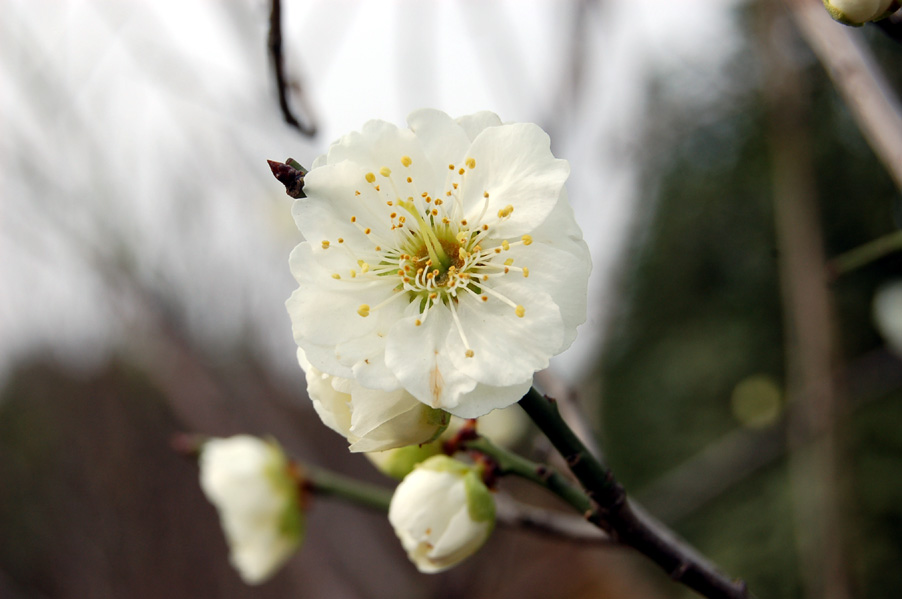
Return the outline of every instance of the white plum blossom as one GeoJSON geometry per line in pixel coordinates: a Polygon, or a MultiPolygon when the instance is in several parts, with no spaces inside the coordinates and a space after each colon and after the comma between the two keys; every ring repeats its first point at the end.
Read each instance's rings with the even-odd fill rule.
{"type": "Polygon", "coordinates": [[[898,0],[822,0],[826,9],[835,20],[850,25],[860,25],[883,17],[899,8],[898,0]]]}
{"type": "Polygon", "coordinates": [[[224,439],[212,439],[204,443],[199,458],[201,488],[209,500],[217,509],[230,551],[230,561],[246,584],[259,584],[268,579],[299,547],[303,534],[304,518],[299,501],[297,483],[290,474],[288,461],[278,444],[247,435],[239,435],[224,439]]]}
{"type": "Polygon", "coordinates": [[[434,573],[448,569],[473,554],[485,543],[493,529],[495,520],[495,504],[491,493],[482,481],[477,470],[445,455],[439,455],[430,458],[415,467],[397,487],[390,503],[389,520],[412,562],[422,573],[434,573]]]}
{"type": "Polygon", "coordinates": [[[395,448],[426,443],[438,437],[446,427],[450,418],[449,413],[431,408],[418,401],[403,389],[384,391],[368,389],[351,380],[324,374],[306,360],[303,350],[298,349],[298,360],[306,374],[307,390],[316,412],[327,426],[347,438],[351,452],[379,452],[395,448]]]}
{"type": "Polygon", "coordinates": [[[287,302],[296,342],[315,369],[374,391],[391,392],[405,391],[426,405],[469,419],[515,403],[531,386],[533,375],[574,341],[577,326],[585,320],[589,254],[563,188],[570,171],[568,163],[551,155],[549,136],[534,124],[503,124],[495,114],[484,112],[456,119],[436,110],[419,110],[408,117],[409,129],[376,120],[336,141],[312,166],[304,181],[306,197],[296,201],[292,212],[305,239],[291,254],[290,265],[299,286],[287,302]]]}

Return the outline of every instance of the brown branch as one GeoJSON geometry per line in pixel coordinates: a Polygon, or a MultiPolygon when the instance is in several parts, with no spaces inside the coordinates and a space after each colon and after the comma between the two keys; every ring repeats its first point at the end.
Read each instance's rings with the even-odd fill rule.
{"type": "Polygon", "coordinates": [[[898,189],[902,192],[902,116],[898,101],[867,49],[857,40],[860,35],[855,28],[839,25],[830,19],[819,0],[785,0],[803,37],[823,65],[844,100],[863,135],[889,173],[898,189]]]}
{"type": "Polygon", "coordinates": [[[554,400],[541,395],[532,388],[520,401],[520,405],[561,454],[597,509],[586,515],[590,521],[610,534],[613,540],[636,549],[654,562],[674,580],[711,599],[745,599],[749,596],[745,582],[730,580],[688,545],[677,538],[675,534],[647,514],[642,509],[628,501],[625,491],[608,468],[596,459],[562,419],[554,400]]]}
{"type": "Polygon", "coordinates": [[[308,118],[308,123],[301,123],[291,110],[288,99],[288,91],[290,87],[309,115],[311,111],[306,104],[301,86],[296,82],[289,83],[285,75],[283,50],[281,0],[272,0],[270,18],[270,25],[268,39],[268,49],[272,62],[277,88],[279,103],[285,122],[294,127],[303,135],[313,137],[317,131],[316,125],[312,118],[308,118]]]}
{"type": "MultiPolygon", "coordinates": [[[[805,596],[829,599],[844,599],[853,596],[846,539],[848,522],[841,508],[843,491],[842,452],[837,418],[843,398],[833,378],[836,349],[833,308],[827,282],[823,238],[819,222],[810,124],[808,119],[810,99],[804,75],[779,49],[789,47],[788,28],[782,27],[776,12],[766,5],[762,24],[764,67],[767,76],[765,89],[770,128],[769,140],[773,178],[773,200],[784,330],[788,396],[793,407],[787,414],[787,441],[790,451],[788,463],[797,546],[805,596]]],[[[791,2],[799,23],[814,43],[824,43],[819,29],[844,30],[828,20],[817,26],[812,6],[791,2]]],[[[846,101],[863,108],[873,101],[863,87],[845,89],[846,101]]],[[[902,135],[882,141],[896,143],[897,158],[902,158],[902,135]]],[[[832,50],[816,47],[821,56],[836,57],[832,50]]],[[[853,52],[851,38],[839,36],[853,52]]],[[[833,75],[837,85],[851,80],[833,75]]],[[[875,126],[870,120],[858,125],[875,126]]],[[[864,110],[859,116],[874,117],[864,110]]],[[[873,82],[873,74],[865,82],[873,82]]]]}

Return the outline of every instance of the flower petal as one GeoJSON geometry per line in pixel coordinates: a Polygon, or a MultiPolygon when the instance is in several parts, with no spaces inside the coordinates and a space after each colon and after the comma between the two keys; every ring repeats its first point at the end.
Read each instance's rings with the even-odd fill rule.
{"type": "Polygon", "coordinates": [[[470,145],[470,140],[463,128],[459,125],[446,113],[432,109],[421,109],[410,114],[407,120],[411,130],[415,133],[423,150],[434,168],[437,177],[435,191],[443,184],[449,164],[459,165],[466,158],[467,150],[470,145]]]}
{"type": "Polygon", "coordinates": [[[420,318],[416,304],[411,304],[407,311],[408,315],[393,327],[387,340],[385,357],[387,365],[395,374],[405,389],[420,401],[431,407],[452,411],[463,395],[473,390],[477,382],[456,368],[448,358],[447,343],[453,327],[449,311],[443,306],[435,306],[430,310],[426,319],[417,327],[416,322],[420,318]]]}
{"type": "Polygon", "coordinates": [[[455,332],[448,344],[449,353],[447,357],[459,371],[481,383],[493,386],[517,385],[548,365],[550,357],[556,353],[563,339],[563,326],[560,311],[549,295],[543,291],[519,282],[508,283],[503,281],[493,286],[494,290],[504,295],[516,303],[525,306],[524,317],[518,317],[510,306],[492,297],[485,303],[471,296],[463,298],[458,302],[457,310],[462,329],[473,352],[473,357],[467,357],[464,343],[455,332]]]}
{"type": "Polygon", "coordinates": [[[509,217],[496,225],[496,234],[502,237],[517,236],[529,232],[545,220],[556,203],[549,198],[558,198],[570,171],[567,161],[554,158],[550,150],[550,140],[547,134],[534,124],[517,123],[484,129],[475,139],[467,152],[475,161],[475,167],[469,172],[462,186],[464,213],[468,219],[477,221],[485,204],[484,193],[489,193],[487,216],[491,218],[509,204],[515,208],[509,217]]]}
{"type": "Polygon", "coordinates": [[[502,124],[501,120],[497,114],[489,111],[481,111],[470,115],[463,116],[457,119],[457,123],[462,127],[471,141],[481,132],[488,127],[498,126],[502,124]]]}

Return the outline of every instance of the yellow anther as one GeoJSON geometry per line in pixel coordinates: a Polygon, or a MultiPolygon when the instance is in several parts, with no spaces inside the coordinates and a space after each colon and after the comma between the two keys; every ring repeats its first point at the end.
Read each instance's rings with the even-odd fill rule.
{"type": "Polygon", "coordinates": [[[364,231],[365,234],[368,235],[371,233],[371,229],[369,228],[365,228],[364,231]]]}
{"type": "Polygon", "coordinates": [[[331,274],[332,278],[337,280],[342,278],[341,277],[340,274],[336,273],[331,274]]]}
{"type": "Polygon", "coordinates": [[[461,225],[463,226],[467,226],[468,222],[466,219],[462,219],[460,222],[461,225]]]}
{"type": "Polygon", "coordinates": [[[510,248],[509,242],[507,240],[503,240],[501,245],[504,250],[509,250],[510,248]]]}
{"type": "Polygon", "coordinates": [[[375,187],[374,187],[376,191],[380,191],[381,190],[380,185],[375,185],[375,187]]]}
{"type": "Polygon", "coordinates": [[[466,259],[469,255],[463,247],[460,247],[458,252],[458,256],[461,261],[466,260],[466,259]]]}
{"type": "Polygon", "coordinates": [[[381,251],[381,246],[377,246],[379,245],[375,246],[375,251],[381,251]]]}
{"type": "MultiPolygon", "coordinates": [[[[450,224],[450,219],[446,218],[448,217],[443,217],[442,219],[442,223],[447,225],[450,224]]],[[[437,213],[437,210],[434,210],[435,213],[437,213]]]]}
{"type": "Polygon", "coordinates": [[[407,179],[406,179],[408,183],[412,183],[412,177],[407,177],[407,179]]]}
{"type": "Polygon", "coordinates": [[[355,196],[357,196],[361,195],[361,192],[359,190],[355,190],[355,196]]]}
{"type": "Polygon", "coordinates": [[[415,326],[421,326],[422,322],[418,319],[416,319],[415,322],[415,326]]]}
{"type": "Polygon", "coordinates": [[[483,275],[482,278],[483,282],[488,281],[489,277],[488,275],[483,275]]]}
{"type": "Polygon", "coordinates": [[[411,165],[412,161],[410,157],[405,155],[406,156],[402,156],[401,161],[402,165],[406,167],[408,167],[411,165]]]}
{"type": "Polygon", "coordinates": [[[389,200],[385,202],[388,206],[392,206],[394,205],[393,201],[389,200]]]}
{"type": "Polygon", "coordinates": [[[521,305],[517,305],[515,311],[516,315],[521,318],[524,317],[525,313],[525,308],[521,305]]]}
{"type": "Polygon", "coordinates": [[[467,349],[465,353],[465,356],[469,358],[472,358],[474,355],[474,351],[471,349],[467,349]]]}
{"type": "Polygon", "coordinates": [[[370,172],[368,172],[365,176],[365,178],[368,183],[372,183],[375,181],[375,177],[374,173],[370,172]]]}
{"type": "Polygon", "coordinates": [[[481,227],[483,231],[488,231],[489,227],[487,224],[485,224],[481,227]]]}
{"type": "Polygon", "coordinates": [[[483,193],[484,198],[489,198],[489,193],[488,191],[484,191],[484,195],[483,193]]]}
{"type": "Polygon", "coordinates": [[[446,196],[449,196],[449,198],[452,194],[452,190],[451,192],[450,190],[446,192],[446,196]]]}
{"type": "Polygon", "coordinates": [[[393,219],[397,217],[397,213],[396,212],[392,212],[390,215],[390,218],[393,219]]]}
{"type": "Polygon", "coordinates": [[[389,177],[391,174],[391,170],[387,167],[384,166],[380,168],[380,174],[384,177],[389,177]]]}
{"type": "Polygon", "coordinates": [[[357,310],[357,313],[362,317],[366,317],[369,315],[370,311],[370,306],[367,304],[361,304],[357,310]]]}
{"type": "Polygon", "coordinates": [[[432,209],[431,214],[433,216],[437,216],[438,214],[438,210],[436,209],[432,209]]]}
{"type": "Polygon", "coordinates": [[[343,243],[344,241],[344,239],[340,237],[337,240],[339,244],[343,243]]]}
{"type": "Polygon", "coordinates": [[[364,262],[364,263],[360,265],[361,267],[361,271],[362,273],[366,273],[368,272],[370,268],[369,264],[364,262]]]}
{"type": "Polygon", "coordinates": [[[513,212],[514,208],[513,206],[509,204],[509,205],[505,206],[503,209],[499,210],[498,215],[499,218],[504,218],[508,216],[513,212]]]}
{"type": "Polygon", "coordinates": [[[530,245],[533,241],[532,237],[530,235],[526,234],[521,237],[521,239],[524,245],[530,245]]]}
{"type": "Polygon", "coordinates": [[[330,246],[330,242],[327,240],[323,240],[321,244],[323,249],[328,249],[330,246]]]}
{"type": "Polygon", "coordinates": [[[504,263],[505,266],[509,266],[513,264],[514,260],[513,258],[508,258],[504,263]]]}
{"type": "Polygon", "coordinates": [[[482,297],[481,295],[481,299],[483,302],[487,302],[489,298],[485,295],[483,295],[482,297]]]}
{"type": "Polygon", "coordinates": [[[455,167],[453,164],[449,164],[448,168],[453,171],[455,167]]]}
{"type": "Polygon", "coordinates": [[[527,267],[523,267],[523,277],[525,278],[529,276],[529,270],[527,267]]]}
{"type": "Polygon", "coordinates": [[[463,175],[465,173],[465,169],[464,168],[460,168],[458,171],[458,174],[463,175]]]}
{"type": "Polygon", "coordinates": [[[356,278],[356,271],[352,269],[350,271],[350,277],[352,278],[356,278]]]}
{"type": "Polygon", "coordinates": [[[429,299],[434,300],[437,298],[437,293],[432,293],[429,295],[429,299]]]}
{"type": "MultiPolygon", "coordinates": [[[[452,185],[453,189],[457,190],[459,186],[458,183],[452,183],[452,185]]],[[[462,169],[461,169],[462,171],[464,170],[462,169]]]]}
{"type": "Polygon", "coordinates": [[[476,164],[475,160],[471,157],[466,159],[465,163],[467,167],[471,169],[475,168],[476,164]]]}
{"type": "Polygon", "coordinates": [[[351,216],[350,221],[353,223],[357,221],[356,216],[351,216]]]}

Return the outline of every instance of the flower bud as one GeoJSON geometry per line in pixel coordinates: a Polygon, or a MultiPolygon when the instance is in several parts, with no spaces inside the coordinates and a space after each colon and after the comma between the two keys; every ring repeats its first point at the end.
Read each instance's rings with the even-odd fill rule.
{"type": "Polygon", "coordinates": [[[389,519],[408,556],[421,573],[435,573],[450,568],[476,552],[488,538],[494,526],[495,518],[494,499],[476,469],[444,455],[437,455],[418,465],[397,487],[389,507],[389,519]]]}
{"type": "Polygon", "coordinates": [[[893,0],[822,0],[825,7],[833,19],[848,25],[858,26],[870,21],[876,20],[884,16],[894,7],[898,10],[898,4],[893,0]]]}
{"type": "Polygon", "coordinates": [[[293,553],[301,543],[304,526],[304,516],[300,506],[297,482],[291,475],[286,457],[277,444],[246,435],[241,435],[223,439],[212,439],[203,444],[199,459],[201,487],[208,499],[217,509],[230,551],[230,561],[246,584],[259,584],[268,579],[293,553]]]}
{"type": "Polygon", "coordinates": [[[902,357],[902,281],[896,281],[879,288],[874,298],[874,319],[878,330],[886,341],[890,349],[898,356],[902,357]]]}
{"type": "Polygon", "coordinates": [[[427,443],[437,438],[446,427],[450,416],[444,411],[431,408],[420,402],[404,390],[384,391],[365,388],[353,380],[327,375],[310,365],[303,352],[298,350],[298,359],[306,374],[309,395],[317,413],[325,424],[348,439],[351,452],[371,452],[427,443]]]}
{"type": "Polygon", "coordinates": [[[397,480],[402,480],[420,463],[431,457],[442,453],[442,439],[420,445],[414,445],[377,452],[368,452],[364,454],[371,463],[382,473],[397,480]]]}

